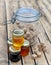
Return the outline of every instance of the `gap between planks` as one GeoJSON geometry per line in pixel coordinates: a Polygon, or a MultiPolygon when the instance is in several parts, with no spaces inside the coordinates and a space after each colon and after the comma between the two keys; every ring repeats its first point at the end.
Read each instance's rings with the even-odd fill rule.
{"type": "MultiPolygon", "coordinates": [[[[47,65],[47,63],[45,57],[42,51],[42,56],[39,58],[36,59],[36,61],[38,65],[47,65]],[[43,60],[43,61],[42,61],[43,60]]],[[[32,47],[34,52],[34,47],[36,47],[37,49],[38,46],[41,43],[38,41],[38,38],[35,39],[36,40],[36,45],[32,47]]],[[[39,29],[41,29],[39,27],[42,27],[40,26],[40,23],[39,23],[40,21],[38,21],[38,25],[36,24],[37,29],[39,30],[38,32],[40,33],[40,30],[39,29]],[[39,29],[38,28],[39,28],[39,29]]],[[[34,24],[35,25],[35,24],[34,24]]]]}
{"type": "MultiPolygon", "coordinates": [[[[48,61],[49,65],[51,64],[51,45],[48,39],[47,38],[47,37],[43,28],[44,27],[40,28],[39,26],[39,29],[41,33],[42,34],[38,34],[40,35],[38,36],[42,44],[43,43],[46,45],[47,49],[47,53],[45,53],[46,57],[48,61]]],[[[43,20],[42,21],[43,23],[43,20]]],[[[42,25],[41,24],[41,26],[42,26],[42,25]]]]}
{"type": "Polygon", "coordinates": [[[51,27],[46,21],[44,17],[43,16],[40,20],[41,23],[44,28],[45,31],[47,35],[50,42],[51,44],[51,27]],[[45,24],[46,24],[46,25],[45,26],[45,24]]]}
{"type": "Polygon", "coordinates": [[[51,16],[50,18],[51,15],[47,8],[46,8],[42,2],[43,1],[38,1],[39,6],[42,12],[43,15],[43,12],[45,16],[46,14],[47,20],[48,18],[50,25],[51,23],[51,16]],[[39,3],[40,3],[40,4],[39,5],[39,3]]]}
{"type": "Polygon", "coordinates": [[[43,0],[42,3],[44,3],[44,4],[51,13],[51,6],[48,2],[48,0],[43,0]]]}

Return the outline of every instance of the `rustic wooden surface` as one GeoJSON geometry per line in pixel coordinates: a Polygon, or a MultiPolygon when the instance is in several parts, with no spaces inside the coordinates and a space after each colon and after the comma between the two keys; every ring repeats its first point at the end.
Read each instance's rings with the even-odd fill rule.
{"type": "Polygon", "coordinates": [[[51,65],[51,0],[0,0],[0,65],[51,65]],[[42,56],[40,58],[32,60],[31,55],[34,51],[34,45],[31,49],[30,47],[31,50],[28,56],[27,56],[24,58],[23,56],[22,60],[18,61],[20,62],[14,63],[9,60],[9,63],[8,61],[7,46],[7,33],[9,38],[10,37],[13,36],[11,34],[13,33],[11,33],[13,29],[17,28],[16,23],[15,24],[9,23],[12,21],[10,21],[12,17],[14,12],[19,8],[21,8],[22,7],[31,7],[36,9],[40,11],[42,15],[42,17],[40,17],[39,21],[38,19],[38,23],[33,23],[34,27],[37,27],[37,29],[40,33],[39,35],[38,33],[38,38],[34,39],[36,40],[36,46],[41,43],[44,43],[46,45],[47,49],[47,54],[46,52],[42,52],[42,56]],[[6,22],[7,20],[7,24],[6,26],[6,22]]]}
{"type": "Polygon", "coordinates": [[[6,33],[6,26],[2,24],[5,24],[5,2],[2,0],[0,0],[0,65],[8,65],[8,60],[7,49],[7,45],[6,36],[7,38],[6,33]]]}

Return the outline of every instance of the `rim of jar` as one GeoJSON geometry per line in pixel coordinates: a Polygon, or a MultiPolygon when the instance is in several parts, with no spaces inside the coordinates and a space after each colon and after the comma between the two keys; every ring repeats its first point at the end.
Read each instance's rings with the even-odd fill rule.
{"type": "Polygon", "coordinates": [[[8,38],[8,41],[7,41],[9,45],[10,45],[14,44],[12,42],[12,38],[8,38]]]}
{"type": "Polygon", "coordinates": [[[10,45],[9,50],[9,51],[14,53],[19,52],[21,51],[21,47],[19,50],[15,50],[12,45],[11,47],[10,45]]]}
{"type": "Polygon", "coordinates": [[[28,44],[30,44],[28,40],[24,40],[24,42],[23,46],[29,47],[30,45],[28,44]]]}
{"type": "Polygon", "coordinates": [[[20,36],[24,35],[24,31],[20,29],[16,30],[14,30],[13,33],[14,36],[20,36]]]}

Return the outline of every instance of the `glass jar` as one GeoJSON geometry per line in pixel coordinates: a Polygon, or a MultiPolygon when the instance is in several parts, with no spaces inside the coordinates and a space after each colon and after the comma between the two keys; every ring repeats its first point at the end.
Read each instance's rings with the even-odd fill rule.
{"type": "Polygon", "coordinates": [[[25,57],[26,56],[29,54],[29,41],[25,40],[23,46],[21,48],[21,56],[25,57]]]}
{"type": "MultiPolygon", "coordinates": [[[[37,29],[38,23],[37,23],[39,19],[39,18],[41,15],[39,11],[33,8],[29,8],[25,7],[24,8],[20,8],[15,12],[15,16],[13,16],[13,19],[15,19],[15,21],[12,21],[12,23],[16,21],[16,24],[18,28],[24,30],[25,36],[24,34],[25,39],[30,40],[28,41],[32,44],[29,45],[33,45],[34,43],[35,36],[36,38],[38,33],[39,35],[38,31],[38,27],[37,29]],[[18,22],[19,22],[19,23],[18,24],[18,22]]],[[[16,27],[15,26],[15,28],[16,28],[16,27]]]]}
{"type": "Polygon", "coordinates": [[[20,47],[21,49],[22,44],[23,46],[24,40],[24,31],[19,29],[18,30],[14,30],[12,36],[12,40],[13,46],[17,51],[20,47]]]}
{"type": "Polygon", "coordinates": [[[9,59],[13,62],[18,62],[21,58],[20,53],[21,49],[17,50],[14,49],[13,46],[10,46],[9,49],[9,59]]]}
{"type": "Polygon", "coordinates": [[[35,9],[29,8],[26,7],[26,8],[21,8],[17,10],[14,14],[11,21],[12,22],[11,24],[8,24],[9,33],[8,33],[8,36],[10,37],[11,35],[13,39],[12,39],[13,46],[15,49],[19,49],[22,46],[23,43],[22,42],[24,42],[24,38],[30,42],[30,45],[34,45],[37,42],[35,40],[37,36],[39,34],[39,29],[38,28],[39,26],[38,25],[40,25],[38,24],[39,23],[40,12],[35,9]],[[20,30],[20,29],[24,31],[23,35],[20,35],[20,34],[15,33],[16,31],[15,31],[17,29],[17,30],[20,30]],[[19,43],[16,41],[16,39],[19,41],[19,43]],[[22,41],[20,40],[21,37],[22,41]],[[13,31],[13,34],[12,34],[12,31],[13,31]],[[21,44],[20,41],[21,41],[21,44]],[[12,23],[14,23],[12,24],[12,23]],[[14,30],[14,31],[13,30],[14,30]],[[20,36],[19,35],[20,35],[20,36]]]}

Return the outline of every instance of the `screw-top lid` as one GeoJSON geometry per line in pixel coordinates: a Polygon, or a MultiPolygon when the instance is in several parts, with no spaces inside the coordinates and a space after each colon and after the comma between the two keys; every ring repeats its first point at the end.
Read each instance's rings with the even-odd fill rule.
{"type": "Polygon", "coordinates": [[[24,42],[23,46],[29,46],[29,41],[28,40],[24,40],[24,42]]]}
{"type": "Polygon", "coordinates": [[[15,50],[12,45],[11,47],[10,45],[9,50],[9,51],[15,53],[13,52],[17,53],[15,52],[20,52],[21,51],[21,47],[19,50],[15,50]]]}
{"type": "Polygon", "coordinates": [[[13,31],[13,35],[18,36],[20,36],[24,35],[24,31],[20,29],[15,30],[13,31]]]}
{"type": "Polygon", "coordinates": [[[10,45],[14,44],[12,42],[12,38],[8,38],[8,44],[10,45]]]}

